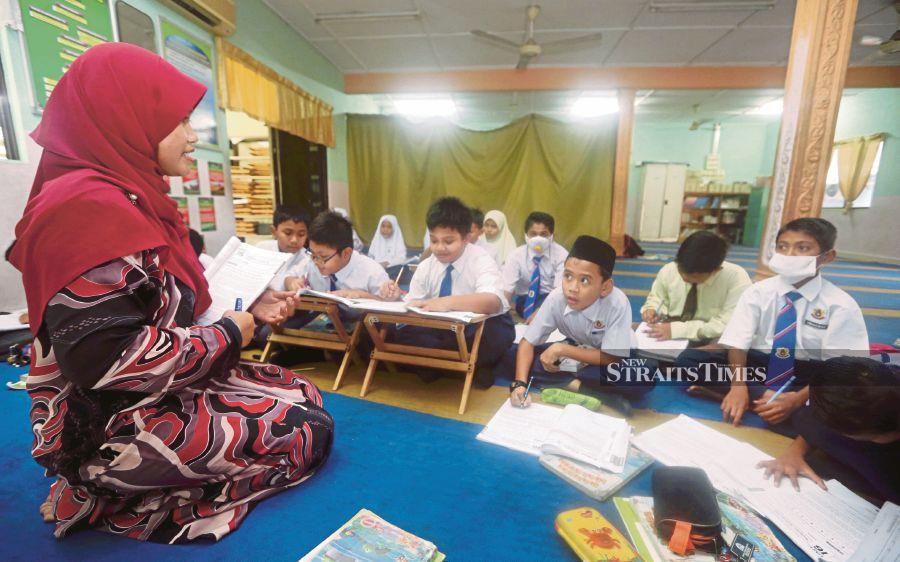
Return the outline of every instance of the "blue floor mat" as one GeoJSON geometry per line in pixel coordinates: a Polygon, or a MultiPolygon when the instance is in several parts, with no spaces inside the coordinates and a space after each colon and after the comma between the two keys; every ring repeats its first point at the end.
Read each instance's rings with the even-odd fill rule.
{"type": "MultiPolygon", "coordinates": [[[[433,542],[452,560],[577,560],[554,532],[553,521],[558,512],[582,506],[595,506],[624,532],[612,502],[596,502],[542,468],[535,458],[475,440],[481,427],[329,393],[325,393],[325,404],[336,420],[336,440],[332,456],[320,472],[299,487],[261,502],[246,519],[242,527],[219,543],[172,546],[142,543],[93,531],[80,532],[59,541],[52,538],[52,527],[41,522],[37,510],[50,484],[29,456],[30,436],[27,421],[28,395],[24,392],[0,391],[0,410],[9,416],[0,430],[4,475],[0,488],[0,523],[7,538],[0,547],[3,560],[255,560],[296,561],[364,506],[393,523],[433,542]]],[[[619,495],[651,495],[649,469],[627,486],[619,495]]],[[[808,558],[777,530],[778,537],[800,561],[808,558]]],[[[0,380],[11,380],[19,372],[0,365],[0,380]]]]}

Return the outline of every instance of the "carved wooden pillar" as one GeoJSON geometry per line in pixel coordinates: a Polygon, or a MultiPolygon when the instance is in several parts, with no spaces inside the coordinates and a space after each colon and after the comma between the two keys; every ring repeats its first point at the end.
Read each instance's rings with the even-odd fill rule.
{"type": "Polygon", "coordinates": [[[773,253],[778,229],[788,221],[802,217],[816,217],[820,215],[828,166],[834,139],[834,131],[850,52],[858,0],[797,0],[785,87],[782,120],[776,156],[773,185],[757,271],[763,275],[769,274],[766,264],[773,253]]]}
{"type": "Polygon", "coordinates": [[[618,93],[618,128],[611,211],[610,238],[609,242],[615,249],[618,255],[622,255],[624,248],[624,232],[627,207],[628,181],[634,119],[634,111],[635,89],[620,89],[618,93]]]}

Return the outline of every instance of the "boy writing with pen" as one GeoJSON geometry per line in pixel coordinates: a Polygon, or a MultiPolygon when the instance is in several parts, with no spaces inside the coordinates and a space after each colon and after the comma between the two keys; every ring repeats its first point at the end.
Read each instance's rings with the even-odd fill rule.
{"type": "Polygon", "coordinates": [[[738,425],[746,411],[751,410],[772,426],[786,420],[809,400],[809,380],[825,359],[843,356],[867,356],[869,351],[867,331],[861,310],[851,296],[822,277],[819,269],[835,259],[836,229],[829,221],[819,218],[799,218],[781,226],[776,239],[776,251],[768,266],[777,275],[754,284],[742,294],[719,341],[726,351],[689,349],[679,356],[675,366],[695,367],[702,363],[714,362],[735,367],[766,367],[765,384],[735,380],[728,386],[721,405],[724,420],[738,425]],[[781,387],[787,388],[775,397],[781,387]]]}
{"type": "Polygon", "coordinates": [[[724,239],[710,231],[698,231],[687,237],[678,248],[674,261],[661,268],[641,309],[641,319],[649,324],[649,335],[658,340],[679,339],[688,339],[692,347],[702,346],[718,340],[730,318],[740,296],[751,284],[751,280],[744,268],[725,260],[729,245],[724,239]]]}

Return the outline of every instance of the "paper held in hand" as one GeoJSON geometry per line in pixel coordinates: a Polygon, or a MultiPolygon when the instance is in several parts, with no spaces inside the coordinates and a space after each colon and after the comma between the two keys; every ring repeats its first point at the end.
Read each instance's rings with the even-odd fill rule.
{"type": "Polygon", "coordinates": [[[292,255],[264,250],[241,242],[236,237],[232,237],[215,257],[214,262],[205,272],[213,304],[197,319],[200,325],[209,325],[219,320],[226,311],[233,310],[236,299],[241,298],[247,309],[263,293],[277,272],[292,255]]]}

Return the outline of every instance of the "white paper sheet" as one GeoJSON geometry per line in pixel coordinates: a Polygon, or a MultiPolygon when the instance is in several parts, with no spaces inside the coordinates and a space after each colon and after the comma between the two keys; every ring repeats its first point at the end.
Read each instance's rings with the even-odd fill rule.
{"type": "Polygon", "coordinates": [[[647,322],[642,322],[634,331],[634,346],[639,350],[653,356],[670,359],[675,359],[680,353],[686,349],[689,342],[687,339],[682,339],[660,340],[655,339],[648,334],[649,328],[647,322]]]}
{"type": "Polygon", "coordinates": [[[617,474],[622,473],[627,456],[631,430],[630,426],[625,420],[590,411],[580,405],[570,404],[564,408],[562,416],[555,422],[553,427],[543,438],[541,448],[542,452],[560,455],[575,459],[617,474]]]}
{"type": "MultiPolygon", "coordinates": [[[[518,344],[524,336],[529,326],[525,324],[515,324],[515,336],[514,343],[518,344]]],[[[547,339],[547,343],[553,343],[565,341],[566,337],[558,330],[554,330],[547,339]]]]}
{"type": "Polygon", "coordinates": [[[281,267],[291,256],[290,254],[268,251],[242,243],[236,237],[232,237],[221,250],[210,267],[204,272],[209,284],[209,291],[212,298],[212,304],[201,316],[197,322],[203,325],[209,325],[220,319],[226,310],[233,310],[237,298],[242,298],[244,311],[263,293],[274,276],[281,267]]]}
{"type": "Polygon", "coordinates": [[[24,324],[19,321],[20,317],[27,312],[26,308],[21,310],[13,311],[8,314],[4,314],[0,315],[0,332],[20,330],[29,328],[29,324],[24,324]]]}
{"type": "Polygon", "coordinates": [[[540,444],[563,412],[561,408],[540,404],[532,404],[527,408],[513,407],[506,399],[501,407],[476,438],[480,440],[537,456],[542,454],[540,444]]]}
{"type": "Polygon", "coordinates": [[[858,549],[850,556],[850,560],[864,560],[874,562],[895,562],[900,560],[900,507],[892,502],[886,502],[882,507],[870,529],[862,540],[858,549]]]}

